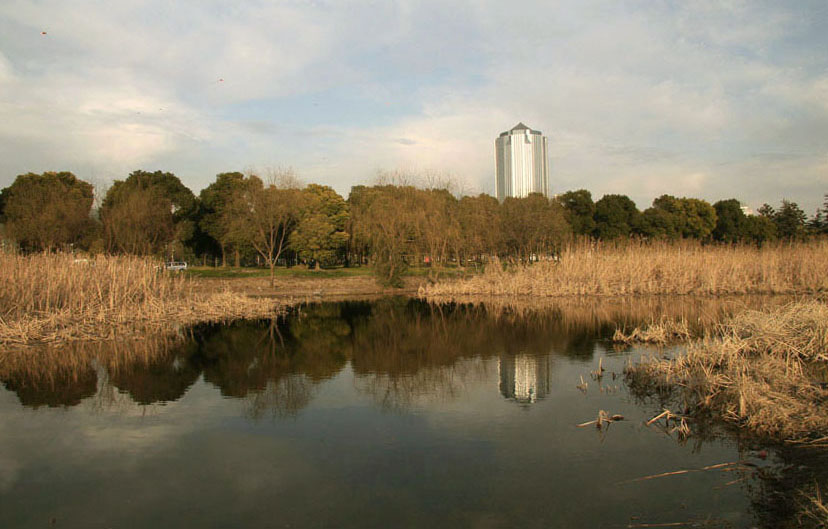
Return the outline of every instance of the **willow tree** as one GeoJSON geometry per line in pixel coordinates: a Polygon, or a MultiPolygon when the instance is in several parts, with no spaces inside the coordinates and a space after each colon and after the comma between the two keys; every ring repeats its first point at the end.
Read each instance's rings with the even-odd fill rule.
{"type": "Polygon", "coordinates": [[[566,220],[563,208],[558,202],[548,199],[540,193],[532,193],[524,198],[507,197],[501,205],[500,214],[504,245],[508,254],[529,261],[542,255],[548,255],[559,249],[563,242],[571,236],[571,228],[566,220]]]}
{"type": "Polygon", "coordinates": [[[353,219],[354,238],[365,243],[366,247],[370,249],[376,278],[381,284],[398,287],[402,285],[402,276],[408,265],[406,258],[414,246],[417,227],[416,221],[418,208],[417,190],[409,186],[400,187],[389,185],[359,188],[359,201],[351,201],[353,219]]]}
{"type": "Polygon", "coordinates": [[[481,194],[476,197],[465,196],[458,203],[458,217],[461,233],[461,240],[465,257],[480,260],[486,255],[493,255],[498,254],[502,239],[502,233],[499,221],[499,203],[496,198],[485,194],[481,194]]]}

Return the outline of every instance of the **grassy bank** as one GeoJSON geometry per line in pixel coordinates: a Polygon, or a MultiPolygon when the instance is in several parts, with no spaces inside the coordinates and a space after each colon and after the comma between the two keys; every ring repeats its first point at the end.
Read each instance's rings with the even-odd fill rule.
{"type": "MultiPolygon", "coordinates": [[[[338,267],[312,270],[302,266],[289,267],[291,268],[277,267],[274,271],[274,278],[279,279],[338,279],[356,277],[374,277],[374,269],[370,266],[348,267],[338,267]]],[[[270,272],[268,268],[245,267],[190,267],[183,273],[187,276],[197,278],[215,278],[230,279],[243,278],[270,277],[270,272]]],[[[412,267],[407,269],[403,277],[465,277],[475,272],[473,268],[462,268],[454,266],[445,266],[441,267],[412,267]]]]}
{"type": "Polygon", "coordinates": [[[640,395],[659,395],[692,417],[710,417],[738,425],[759,436],[775,440],[828,443],[828,410],[824,405],[828,392],[825,388],[828,360],[828,304],[822,301],[811,300],[798,302],[772,309],[744,311],[716,326],[703,337],[694,339],[687,336],[687,349],[673,359],[647,358],[627,369],[626,376],[632,390],[640,395]]]}
{"type": "Polygon", "coordinates": [[[229,291],[197,292],[188,278],[158,269],[156,263],[149,259],[126,256],[101,256],[88,260],[77,260],[69,254],[38,254],[27,256],[0,253],[0,346],[20,346],[81,340],[110,339],[132,334],[151,332],[169,332],[181,326],[198,322],[270,315],[277,308],[272,300],[251,297],[229,291]]]}
{"type": "MultiPolygon", "coordinates": [[[[356,267],[350,268],[340,267],[336,268],[311,270],[305,267],[296,267],[289,268],[277,267],[274,271],[274,277],[279,278],[338,278],[370,276],[373,270],[368,267],[356,267]]],[[[237,278],[264,277],[270,278],[270,270],[266,268],[244,267],[190,267],[184,273],[187,277],[204,278],[224,278],[228,279],[237,278]]]]}
{"type": "Polygon", "coordinates": [[[602,296],[672,294],[676,295],[771,294],[790,294],[823,291],[828,289],[828,241],[816,241],[809,243],[780,244],[767,247],[707,245],[692,242],[647,244],[635,242],[624,244],[580,243],[564,248],[557,261],[545,261],[526,266],[503,267],[498,263],[489,264],[483,273],[466,279],[441,281],[421,288],[421,294],[427,297],[470,295],[543,296],[597,295],[602,296]]]}

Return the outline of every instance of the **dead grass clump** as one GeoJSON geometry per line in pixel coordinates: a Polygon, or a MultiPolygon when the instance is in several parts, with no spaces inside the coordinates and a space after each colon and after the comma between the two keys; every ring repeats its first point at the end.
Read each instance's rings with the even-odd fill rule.
{"type": "Polygon", "coordinates": [[[714,295],[759,293],[770,294],[793,294],[828,290],[828,241],[819,240],[806,243],[781,243],[758,248],[754,246],[708,245],[690,241],[671,243],[649,243],[630,241],[624,243],[578,242],[564,248],[557,261],[544,261],[525,266],[505,268],[497,262],[490,263],[482,274],[459,280],[447,280],[422,287],[421,294],[426,297],[453,295],[556,296],[591,295],[606,296],[664,294],[689,294],[714,295]]]}
{"type": "Polygon", "coordinates": [[[619,328],[615,330],[612,340],[616,343],[628,344],[639,343],[647,343],[659,345],[666,345],[670,343],[687,341],[693,338],[694,334],[687,319],[683,318],[677,319],[671,319],[663,316],[659,321],[653,321],[648,325],[634,328],[628,333],[619,328]]]}
{"type": "Polygon", "coordinates": [[[715,333],[689,343],[686,351],[671,359],[652,358],[626,369],[627,380],[634,392],[641,393],[666,392],[690,412],[707,413],[743,427],[760,436],[780,440],[807,442],[828,442],[828,409],[823,405],[828,393],[823,387],[826,380],[826,361],[828,357],[828,305],[819,301],[799,301],[779,308],[760,311],[750,310],[732,317],[720,326],[715,333]]]}
{"type": "Polygon", "coordinates": [[[247,317],[265,317],[272,314],[277,307],[274,301],[228,292],[197,293],[188,279],[159,269],[158,263],[150,259],[131,256],[100,256],[88,259],[78,259],[68,254],[37,254],[27,256],[0,254],[0,344],[9,347],[83,340],[113,339],[146,332],[170,332],[181,326],[198,322],[247,317]]]}

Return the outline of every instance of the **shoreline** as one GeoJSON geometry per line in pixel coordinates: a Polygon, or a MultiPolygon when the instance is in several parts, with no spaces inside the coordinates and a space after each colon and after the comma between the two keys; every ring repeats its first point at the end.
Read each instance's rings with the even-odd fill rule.
{"type": "Polygon", "coordinates": [[[415,295],[425,282],[422,277],[405,277],[403,289],[381,287],[371,276],[353,276],[351,277],[287,278],[275,278],[274,287],[270,287],[268,277],[237,277],[233,278],[207,277],[194,277],[188,279],[197,294],[206,294],[227,291],[255,298],[264,298],[281,300],[290,299],[317,299],[326,301],[354,296],[415,295]]]}

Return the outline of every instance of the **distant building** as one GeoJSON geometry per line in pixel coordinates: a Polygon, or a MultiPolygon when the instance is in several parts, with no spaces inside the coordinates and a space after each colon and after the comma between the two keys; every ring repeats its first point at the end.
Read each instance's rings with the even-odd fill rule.
{"type": "Polygon", "coordinates": [[[544,397],[549,393],[550,383],[551,359],[547,356],[533,356],[522,354],[520,355],[505,355],[500,357],[498,363],[499,387],[500,392],[503,397],[524,404],[531,404],[544,397]]]}
{"type": "Polygon", "coordinates": [[[496,198],[501,201],[507,197],[524,197],[534,192],[541,193],[548,198],[550,194],[549,183],[547,139],[540,131],[533,130],[522,123],[518,123],[515,127],[500,134],[495,143],[496,183],[496,198]]]}
{"type": "Polygon", "coordinates": [[[752,209],[747,205],[741,203],[740,208],[743,214],[747,216],[751,216],[755,214],[754,213],[752,209]]]}

